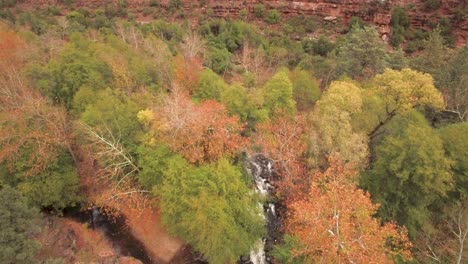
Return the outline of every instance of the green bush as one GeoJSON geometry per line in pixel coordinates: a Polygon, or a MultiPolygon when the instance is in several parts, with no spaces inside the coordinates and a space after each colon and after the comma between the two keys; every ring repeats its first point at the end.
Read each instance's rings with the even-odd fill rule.
{"type": "Polygon", "coordinates": [[[0,0],[0,8],[6,8],[13,7],[17,4],[17,0],[0,0]]]}
{"type": "Polygon", "coordinates": [[[243,20],[247,19],[248,15],[248,11],[246,9],[242,9],[239,14],[239,17],[243,20]]]}
{"type": "Polygon", "coordinates": [[[256,5],[255,5],[254,9],[254,13],[255,17],[260,18],[264,18],[266,13],[266,9],[264,5],[262,4],[258,4],[256,5]]]}
{"type": "Polygon", "coordinates": [[[271,9],[273,10],[270,10],[268,15],[266,19],[266,22],[271,23],[269,24],[274,24],[278,23],[281,17],[280,13],[275,9],[271,9]]]}
{"type": "Polygon", "coordinates": [[[441,0],[426,0],[424,4],[426,11],[433,11],[439,9],[441,5],[441,0]]]}
{"type": "Polygon", "coordinates": [[[173,13],[178,10],[182,8],[183,4],[181,0],[170,0],[169,3],[169,11],[173,13]]]}

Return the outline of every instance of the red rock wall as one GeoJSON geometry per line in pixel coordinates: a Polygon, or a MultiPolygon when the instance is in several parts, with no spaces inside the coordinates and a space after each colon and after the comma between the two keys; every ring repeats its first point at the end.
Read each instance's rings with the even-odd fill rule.
{"type": "MultiPolygon", "coordinates": [[[[284,16],[295,16],[301,14],[308,16],[322,17],[332,16],[338,19],[342,22],[347,23],[353,15],[360,17],[365,21],[375,24],[382,35],[390,33],[391,8],[394,6],[414,6],[409,13],[411,25],[415,28],[428,28],[429,22],[438,20],[443,17],[453,18],[454,9],[460,5],[468,8],[467,0],[442,0],[442,5],[438,10],[429,13],[424,11],[423,0],[304,0],[300,1],[288,0],[206,0],[207,5],[202,7],[200,1],[188,0],[182,0],[186,15],[195,17],[208,8],[212,9],[215,16],[220,17],[235,17],[239,16],[240,11],[244,9],[248,11],[252,15],[255,5],[261,2],[268,8],[274,8],[281,12],[284,16]]],[[[464,19],[453,26],[453,32],[457,39],[458,44],[465,44],[468,40],[468,22],[465,16],[464,19]]],[[[101,7],[110,2],[116,3],[119,0],[76,0],[77,6],[94,8],[101,7]]],[[[127,0],[129,8],[141,10],[149,6],[149,0],[127,0]]],[[[23,0],[26,5],[33,6],[51,4],[57,4],[59,0],[23,0]]],[[[164,6],[168,6],[169,0],[158,0],[164,6]]]]}

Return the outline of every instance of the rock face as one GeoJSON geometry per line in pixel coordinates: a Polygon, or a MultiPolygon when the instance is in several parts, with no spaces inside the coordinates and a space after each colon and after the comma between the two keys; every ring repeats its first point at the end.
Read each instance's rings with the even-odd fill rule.
{"type": "MultiPolygon", "coordinates": [[[[219,17],[239,17],[241,10],[246,10],[250,18],[254,18],[253,12],[257,4],[262,3],[268,8],[274,8],[281,12],[284,17],[288,17],[302,15],[309,17],[328,18],[335,17],[337,22],[348,23],[352,16],[356,16],[361,18],[365,21],[376,25],[380,33],[383,35],[390,33],[391,10],[394,6],[406,7],[409,11],[410,23],[415,28],[428,28],[429,22],[435,22],[444,17],[448,18],[452,21],[453,27],[453,32],[457,39],[457,44],[465,44],[468,40],[468,23],[466,15],[462,18],[455,22],[455,10],[458,8],[464,9],[468,8],[468,3],[463,0],[443,0],[439,9],[429,12],[424,10],[424,0],[304,0],[300,1],[290,0],[210,0],[201,1],[187,0],[182,0],[182,5],[185,13],[193,17],[209,9],[212,10],[214,16],[219,17]]],[[[118,3],[120,0],[76,0],[75,4],[79,7],[98,8],[110,3],[118,3]]],[[[127,7],[138,11],[139,12],[150,6],[150,0],[127,0],[127,7]]],[[[57,5],[61,1],[55,0],[23,0],[23,5],[27,6],[50,5],[57,5]]],[[[170,0],[156,0],[163,7],[168,7],[170,0]]]]}

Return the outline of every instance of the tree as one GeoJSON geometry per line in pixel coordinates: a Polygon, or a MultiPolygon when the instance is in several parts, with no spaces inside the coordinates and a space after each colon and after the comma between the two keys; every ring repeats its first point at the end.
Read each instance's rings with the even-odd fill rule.
{"type": "Polygon", "coordinates": [[[288,77],[287,73],[284,71],[279,71],[266,83],[263,89],[264,97],[264,106],[269,112],[270,118],[274,115],[279,112],[286,113],[289,115],[293,115],[296,110],[296,105],[293,98],[293,87],[291,82],[288,77]]]}
{"type": "Polygon", "coordinates": [[[244,129],[243,125],[239,123],[239,118],[229,116],[225,107],[221,104],[215,101],[211,100],[204,101],[198,105],[191,102],[187,94],[174,88],[170,96],[161,108],[153,112],[154,116],[153,122],[153,129],[157,136],[170,147],[172,151],[177,152],[193,163],[200,163],[213,161],[223,156],[233,157],[244,146],[246,139],[240,135],[244,129]]]}
{"type": "MultiPolygon", "coordinates": [[[[100,91],[94,92],[94,98],[87,100],[94,100],[86,104],[80,116],[81,121],[90,127],[103,131],[108,132],[114,136],[119,138],[120,142],[123,146],[131,151],[135,151],[137,134],[141,129],[140,125],[137,119],[135,118],[138,112],[145,106],[145,102],[136,102],[134,98],[126,95],[121,91],[117,90],[106,89],[100,91]]],[[[81,95],[81,91],[76,95],[81,95]]]]}
{"type": "Polygon", "coordinates": [[[93,89],[97,89],[105,87],[105,83],[108,83],[112,75],[111,68],[105,63],[98,59],[95,45],[90,41],[85,40],[79,35],[71,35],[71,41],[63,50],[58,58],[50,61],[43,73],[47,78],[36,80],[35,86],[51,99],[55,103],[61,103],[69,110],[75,93],[83,86],[93,87],[93,89]]]}
{"type": "Polygon", "coordinates": [[[298,245],[291,250],[291,258],[304,257],[307,263],[321,262],[326,263],[393,263],[392,258],[397,256],[409,259],[411,258],[410,252],[411,244],[407,239],[405,232],[392,223],[388,223],[382,226],[379,220],[373,217],[379,206],[372,203],[368,194],[356,187],[354,183],[355,173],[339,165],[335,161],[330,160],[330,167],[323,173],[318,172],[314,176],[307,198],[294,202],[288,206],[290,215],[287,221],[287,232],[298,239],[298,245]]]}
{"type": "Polygon", "coordinates": [[[374,202],[381,204],[379,214],[385,221],[393,220],[407,227],[412,238],[416,237],[417,232],[430,223],[430,212],[428,208],[446,196],[453,186],[453,180],[450,168],[451,162],[445,156],[442,141],[432,129],[422,115],[414,110],[404,115],[400,115],[390,122],[387,129],[388,133],[375,149],[375,159],[369,170],[362,175],[361,185],[370,192],[374,202]]]}
{"type": "Polygon", "coordinates": [[[17,162],[17,170],[13,172],[14,174],[10,176],[10,181],[15,182],[17,190],[21,192],[23,196],[27,199],[29,203],[39,208],[47,208],[52,209],[58,212],[69,206],[74,206],[83,199],[80,195],[80,179],[78,176],[77,171],[70,156],[65,152],[63,151],[58,153],[59,157],[57,161],[48,164],[47,169],[36,175],[32,176],[24,175],[20,166],[23,164],[22,160],[17,162]]]}
{"type": "Polygon", "coordinates": [[[227,85],[224,80],[210,69],[206,69],[201,72],[197,85],[193,88],[193,97],[199,100],[206,100],[210,99],[215,100],[219,100],[223,91],[227,89],[227,85]]]}
{"type": "Polygon", "coordinates": [[[257,90],[257,93],[248,93],[246,88],[239,84],[234,84],[226,87],[226,89],[221,92],[220,102],[225,105],[227,109],[229,114],[233,116],[239,116],[241,122],[247,124],[244,133],[248,133],[255,129],[256,123],[264,121],[268,119],[268,115],[267,110],[262,108],[262,99],[257,90]]]}
{"type": "Polygon", "coordinates": [[[25,44],[14,34],[0,32],[0,148],[0,162],[5,162],[9,169],[13,171],[18,160],[23,158],[23,164],[24,173],[31,176],[41,172],[58,158],[58,153],[63,149],[67,149],[73,158],[71,128],[67,113],[63,108],[53,106],[37,92],[27,87],[19,71],[24,65],[25,44]]]}
{"type": "Polygon", "coordinates": [[[347,74],[353,78],[363,78],[365,79],[383,71],[386,66],[386,58],[387,56],[385,51],[386,45],[380,38],[378,33],[373,27],[364,27],[363,29],[355,28],[347,35],[344,43],[340,48],[338,57],[339,67],[343,73],[347,74]]]}
{"type": "Polygon", "coordinates": [[[36,262],[35,253],[39,246],[37,242],[32,239],[31,235],[37,232],[38,227],[35,223],[34,220],[38,213],[37,210],[28,206],[25,198],[17,191],[7,185],[1,186],[0,184],[0,224],[2,228],[0,230],[0,263],[13,264],[19,263],[23,264],[36,262]]]}
{"type": "Polygon", "coordinates": [[[374,77],[370,82],[372,92],[382,100],[382,107],[384,114],[378,118],[378,122],[368,134],[371,139],[380,133],[379,129],[390,121],[394,117],[398,114],[403,114],[416,107],[422,107],[426,106],[431,107],[437,110],[443,108],[444,102],[441,95],[434,86],[432,77],[428,74],[421,73],[407,68],[400,71],[387,69],[385,72],[374,77]]]}
{"type": "Polygon", "coordinates": [[[266,122],[259,124],[257,133],[254,142],[260,146],[264,154],[272,160],[275,171],[280,177],[277,183],[279,194],[286,199],[295,199],[302,194],[309,184],[306,174],[307,169],[305,165],[305,158],[307,150],[304,134],[304,121],[302,117],[297,117],[293,119],[286,116],[278,116],[266,122]]]}
{"type": "Polygon", "coordinates": [[[293,85],[293,89],[294,99],[296,103],[298,111],[305,111],[310,110],[315,103],[319,98],[321,94],[320,87],[319,89],[319,84],[315,78],[309,73],[303,70],[296,69],[290,73],[290,78],[293,85]]]}
{"type": "Polygon", "coordinates": [[[325,91],[321,98],[317,103],[312,115],[312,122],[313,126],[309,132],[312,146],[313,161],[314,165],[320,165],[324,156],[332,156],[344,162],[351,163],[358,165],[366,164],[368,153],[367,138],[365,134],[353,131],[352,120],[352,116],[361,112],[362,102],[362,90],[354,84],[350,82],[336,81],[331,84],[327,91],[325,91]]]}
{"type": "Polygon", "coordinates": [[[460,201],[458,200],[468,199],[468,162],[465,160],[468,155],[468,123],[453,124],[442,128],[437,133],[442,140],[446,154],[446,155],[452,162],[451,166],[454,180],[454,188],[451,194],[450,200],[460,201]]]}
{"type": "Polygon", "coordinates": [[[173,62],[175,67],[174,74],[174,82],[175,82],[182,87],[190,91],[194,90],[197,85],[199,81],[200,76],[202,73],[202,60],[197,57],[185,57],[177,56],[173,62]]]}
{"type": "Polygon", "coordinates": [[[185,240],[204,256],[211,263],[236,263],[240,255],[247,255],[253,246],[264,233],[262,213],[258,205],[258,201],[252,192],[242,180],[242,174],[238,168],[230,164],[227,160],[223,158],[214,163],[196,168],[192,166],[179,156],[169,159],[167,169],[164,173],[163,188],[154,189],[155,194],[160,198],[161,203],[162,221],[171,233],[185,240]]]}

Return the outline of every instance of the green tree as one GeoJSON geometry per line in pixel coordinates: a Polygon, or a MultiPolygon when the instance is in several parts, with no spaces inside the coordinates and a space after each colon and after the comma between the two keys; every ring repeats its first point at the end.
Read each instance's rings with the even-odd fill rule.
{"type": "Polygon", "coordinates": [[[208,53],[208,57],[206,62],[208,66],[209,67],[215,72],[219,74],[222,74],[226,72],[230,67],[230,63],[231,55],[232,55],[227,49],[223,48],[222,49],[216,48],[211,48],[208,53]]]}
{"type": "Polygon", "coordinates": [[[453,191],[452,198],[459,200],[464,199],[468,199],[468,159],[467,161],[468,153],[468,123],[462,123],[450,125],[440,129],[438,133],[443,142],[447,157],[453,161],[452,168],[455,186],[453,191]]]}
{"type": "Polygon", "coordinates": [[[419,230],[423,229],[430,224],[430,206],[448,194],[452,187],[453,180],[450,168],[451,162],[445,155],[442,141],[428,124],[423,115],[414,110],[404,115],[399,115],[389,123],[387,129],[388,133],[375,149],[375,157],[370,169],[363,174],[361,180],[361,185],[370,192],[374,202],[381,204],[379,215],[386,221],[394,220],[408,228],[410,236],[414,238],[419,230]]]}
{"type": "Polygon", "coordinates": [[[446,47],[444,40],[439,29],[436,29],[431,32],[426,40],[424,40],[422,45],[423,49],[420,55],[411,60],[410,66],[414,69],[423,72],[431,74],[434,77],[437,87],[441,87],[446,80],[447,70],[447,65],[451,60],[452,54],[450,50],[446,47]]]}
{"type": "Polygon", "coordinates": [[[248,93],[246,88],[239,84],[234,84],[227,87],[226,89],[222,91],[220,101],[226,106],[228,111],[230,115],[239,115],[240,121],[248,123],[249,127],[253,126],[257,122],[262,121],[268,119],[268,114],[266,110],[261,108],[260,103],[258,99],[262,95],[250,94],[248,93]]]}
{"type": "Polygon", "coordinates": [[[281,70],[272,77],[265,85],[263,89],[264,97],[264,107],[268,110],[270,117],[279,112],[283,112],[292,115],[296,112],[296,104],[293,98],[293,86],[291,82],[288,77],[287,73],[283,70],[281,70]]]}
{"type": "Polygon", "coordinates": [[[310,110],[315,103],[319,98],[321,94],[318,81],[311,74],[306,71],[298,69],[296,69],[290,73],[290,78],[293,85],[293,89],[294,99],[296,103],[298,111],[305,111],[310,110]]]}
{"type": "Polygon", "coordinates": [[[206,100],[210,99],[219,100],[222,92],[227,89],[227,85],[224,80],[210,69],[205,69],[201,74],[199,78],[198,85],[194,89],[193,93],[193,97],[199,100],[206,100]]]}
{"type": "Polygon", "coordinates": [[[362,29],[356,28],[347,34],[345,41],[341,47],[340,46],[338,57],[339,67],[342,73],[346,73],[353,78],[368,78],[383,71],[387,64],[386,59],[387,56],[385,51],[386,45],[380,38],[379,33],[373,27],[365,27],[362,29]]]}
{"type": "Polygon", "coordinates": [[[263,222],[258,202],[253,193],[247,186],[239,169],[229,163],[226,159],[222,159],[213,164],[196,168],[190,165],[181,157],[177,156],[168,161],[168,169],[164,172],[163,188],[153,190],[161,199],[162,220],[171,233],[183,239],[193,246],[197,251],[201,252],[210,263],[235,263],[240,256],[248,254],[255,243],[264,233],[263,222]]]}
{"type": "Polygon", "coordinates": [[[173,155],[169,147],[162,145],[154,146],[140,145],[137,152],[139,157],[138,164],[141,168],[141,169],[137,176],[140,183],[146,188],[150,190],[154,188],[161,188],[163,180],[163,176],[165,172],[168,168],[168,162],[173,155]]]}
{"type": "Polygon", "coordinates": [[[108,65],[98,59],[95,44],[88,40],[83,39],[82,35],[72,35],[71,41],[64,49],[58,58],[50,61],[42,75],[46,77],[41,79],[36,80],[36,87],[39,89],[56,103],[61,103],[70,109],[74,95],[82,86],[93,87],[94,90],[102,88],[111,81],[112,73],[108,65]]]}
{"type": "Polygon", "coordinates": [[[0,262],[7,264],[19,264],[36,263],[35,253],[39,246],[38,243],[30,238],[33,233],[37,231],[38,227],[35,225],[34,220],[38,213],[35,209],[28,206],[25,198],[17,191],[7,185],[0,186],[0,262]]]}
{"type": "Polygon", "coordinates": [[[82,199],[79,195],[80,181],[76,169],[70,156],[66,152],[62,151],[59,156],[58,160],[48,164],[47,168],[39,174],[31,176],[24,173],[25,169],[25,162],[26,156],[17,161],[15,168],[5,181],[16,187],[28,201],[32,205],[43,208],[50,208],[58,211],[68,206],[73,206],[82,199]]]}
{"type": "MultiPolygon", "coordinates": [[[[95,93],[93,97],[94,102],[86,105],[85,110],[80,116],[80,120],[91,127],[95,127],[110,133],[112,137],[118,138],[125,147],[132,151],[136,150],[136,137],[141,130],[140,125],[136,117],[138,112],[144,107],[144,103],[139,105],[132,98],[127,96],[122,91],[116,90],[106,89],[95,93]]],[[[85,102],[77,102],[75,99],[74,103],[78,105],[87,103],[85,102]]],[[[85,97],[79,96],[80,99],[85,97]]]]}

